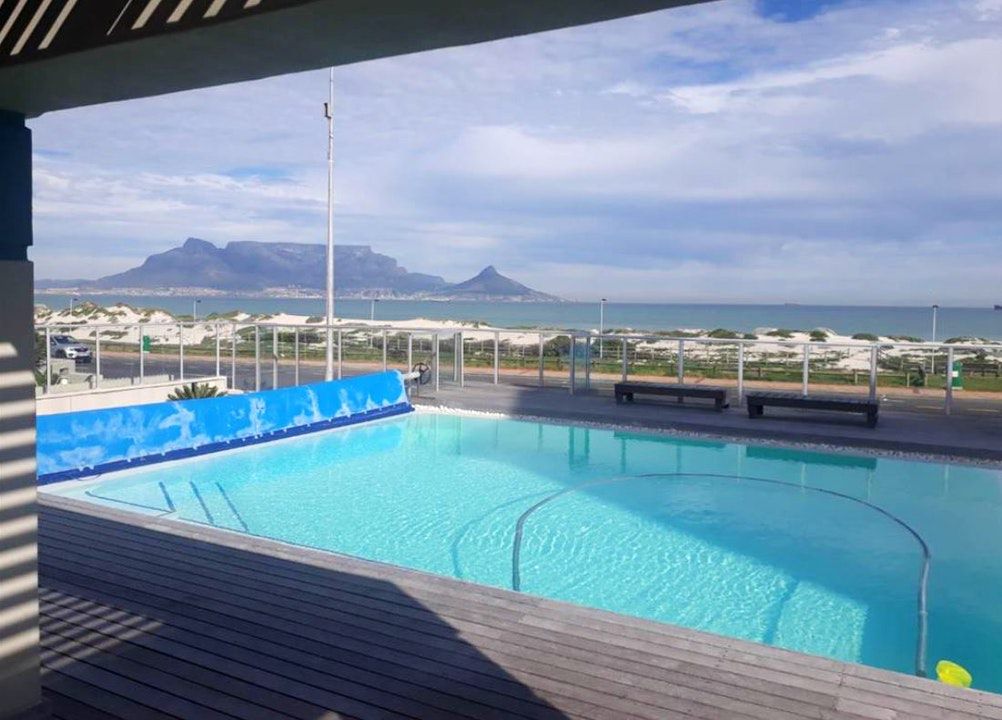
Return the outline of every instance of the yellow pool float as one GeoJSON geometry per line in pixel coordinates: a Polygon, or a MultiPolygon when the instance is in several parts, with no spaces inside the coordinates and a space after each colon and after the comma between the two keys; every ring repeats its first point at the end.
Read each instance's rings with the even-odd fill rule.
{"type": "Polygon", "coordinates": [[[972,676],[967,670],[958,664],[947,660],[940,660],[936,666],[936,671],[938,679],[942,682],[949,685],[966,688],[970,688],[972,681],[972,676]]]}

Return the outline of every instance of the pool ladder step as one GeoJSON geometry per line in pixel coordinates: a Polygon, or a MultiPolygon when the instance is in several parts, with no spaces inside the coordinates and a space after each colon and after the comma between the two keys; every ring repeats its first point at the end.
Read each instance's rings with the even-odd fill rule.
{"type": "Polygon", "coordinates": [[[183,485],[177,485],[169,490],[164,482],[158,483],[170,513],[178,513],[178,517],[228,529],[249,532],[248,527],[227,493],[219,482],[215,482],[208,486],[200,488],[193,480],[183,485]],[[201,511],[201,518],[185,517],[178,509],[178,503],[173,499],[181,488],[185,488],[193,501],[184,503],[181,507],[198,506],[201,511]]]}

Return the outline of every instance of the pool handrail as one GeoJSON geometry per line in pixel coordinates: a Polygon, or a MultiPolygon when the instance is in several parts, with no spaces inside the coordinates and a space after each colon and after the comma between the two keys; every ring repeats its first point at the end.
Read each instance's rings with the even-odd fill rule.
{"type": "Polygon", "coordinates": [[[773,479],[741,475],[687,472],[670,473],[649,473],[591,480],[562,489],[542,499],[523,512],[517,520],[512,543],[512,589],[521,593],[520,555],[525,523],[533,513],[553,500],[576,491],[598,486],[639,479],[695,477],[700,478],[753,481],[817,492],[855,502],[879,513],[905,529],[918,543],[922,551],[923,559],[920,573],[917,600],[917,616],[918,632],[914,675],[927,678],[928,593],[928,581],[931,563],[931,552],[925,540],[915,529],[902,519],[874,503],[837,491],[773,479]]]}

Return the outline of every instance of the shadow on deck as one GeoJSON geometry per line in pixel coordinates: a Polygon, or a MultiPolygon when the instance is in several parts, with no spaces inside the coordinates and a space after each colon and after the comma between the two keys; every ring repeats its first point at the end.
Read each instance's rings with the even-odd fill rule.
{"type": "MultiPolygon", "coordinates": [[[[46,507],[42,513],[40,547],[44,687],[56,717],[187,718],[274,718],[517,717],[554,719],[570,717],[488,657],[436,612],[391,581],[272,556],[262,552],[161,533],[110,519],[46,507]]],[[[580,714],[592,712],[589,705],[557,696],[557,701],[580,714]]],[[[485,622],[459,598],[454,612],[485,622]]],[[[487,648],[503,645],[485,625],[487,648]]],[[[454,600],[437,594],[435,599],[446,605],[454,600]]]]}

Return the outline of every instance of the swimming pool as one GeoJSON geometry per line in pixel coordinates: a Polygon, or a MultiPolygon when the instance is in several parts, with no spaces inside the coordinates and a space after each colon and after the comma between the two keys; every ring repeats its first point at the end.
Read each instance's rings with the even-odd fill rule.
{"type": "Polygon", "coordinates": [[[989,468],[814,452],[496,418],[420,412],[387,420],[43,488],[92,502],[248,533],[835,658],[912,673],[923,663],[919,649],[926,645],[930,670],[942,657],[958,661],[973,672],[976,687],[1002,692],[1002,606],[1002,540],[998,532],[1002,499],[1002,471],[989,468]],[[921,643],[923,573],[927,568],[927,640],[921,643]]]}

